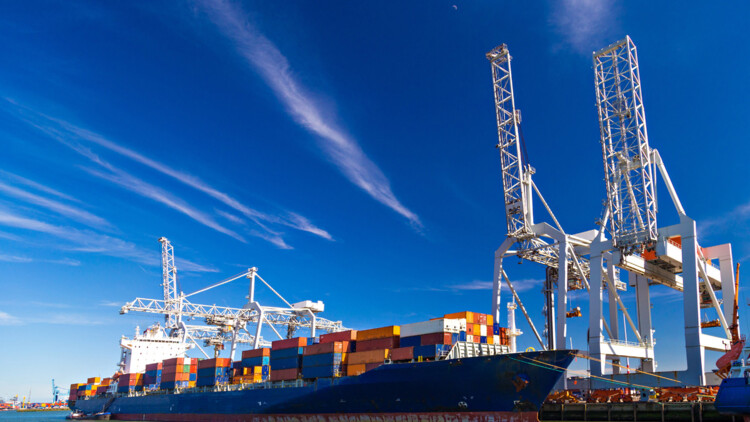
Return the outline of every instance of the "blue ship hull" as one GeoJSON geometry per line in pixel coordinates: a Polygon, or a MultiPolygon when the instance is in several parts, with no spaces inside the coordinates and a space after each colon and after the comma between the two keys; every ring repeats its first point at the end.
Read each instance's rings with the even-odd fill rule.
{"type": "Polygon", "coordinates": [[[199,420],[212,421],[322,421],[381,420],[408,421],[417,416],[420,420],[509,421],[534,420],[541,405],[563,373],[540,362],[566,369],[573,359],[573,351],[560,350],[477,357],[441,361],[384,365],[358,376],[311,381],[302,386],[277,388],[278,384],[234,391],[183,392],[179,394],[151,394],[143,396],[96,397],[75,402],[71,408],[87,413],[106,411],[112,413],[112,419],[164,421],[199,420]]]}
{"type": "Polygon", "coordinates": [[[715,406],[718,411],[723,414],[750,415],[750,386],[748,378],[743,377],[725,378],[721,384],[715,400],[715,406]]]}

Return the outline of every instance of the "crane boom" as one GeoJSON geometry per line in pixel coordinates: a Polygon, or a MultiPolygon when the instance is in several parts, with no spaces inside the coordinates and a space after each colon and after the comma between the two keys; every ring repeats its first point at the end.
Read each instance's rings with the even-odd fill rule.
{"type": "Polygon", "coordinates": [[[608,206],[611,213],[610,224],[614,246],[628,252],[640,252],[643,246],[649,246],[658,239],[656,216],[657,210],[655,193],[653,157],[649,146],[641,88],[640,75],[636,48],[630,37],[626,38],[595,53],[593,57],[595,76],[596,97],[604,164],[608,206]]]}

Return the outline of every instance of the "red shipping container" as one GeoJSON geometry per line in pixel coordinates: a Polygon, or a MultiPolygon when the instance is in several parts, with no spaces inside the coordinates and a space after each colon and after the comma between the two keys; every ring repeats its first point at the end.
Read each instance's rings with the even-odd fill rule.
{"type": "Polygon", "coordinates": [[[190,366],[190,374],[194,374],[197,373],[198,367],[198,365],[196,364],[190,366]]]}
{"type": "Polygon", "coordinates": [[[452,344],[452,333],[432,333],[430,334],[425,334],[421,336],[421,346],[432,345],[445,344],[449,345],[452,344]]]}
{"type": "Polygon", "coordinates": [[[372,350],[385,349],[391,349],[399,347],[399,336],[394,336],[392,337],[362,341],[358,341],[356,345],[356,350],[359,352],[372,350]]]}
{"type": "Polygon", "coordinates": [[[227,367],[231,367],[231,360],[228,358],[214,358],[210,359],[207,359],[199,361],[197,367],[199,369],[208,368],[227,367]]]}
{"type": "Polygon", "coordinates": [[[353,341],[357,339],[357,330],[349,330],[345,331],[338,332],[325,334],[320,335],[320,343],[328,343],[338,341],[353,341]]]}
{"type": "Polygon", "coordinates": [[[477,323],[480,325],[487,325],[487,315],[485,314],[475,314],[475,323],[477,323]]]}
{"type": "Polygon", "coordinates": [[[477,335],[474,335],[473,338],[473,342],[476,343],[480,343],[481,341],[481,336],[477,335]]]}
{"type": "Polygon", "coordinates": [[[366,371],[369,371],[378,367],[384,364],[385,363],[368,363],[366,364],[365,365],[366,371]]]}
{"type": "Polygon", "coordinates": [[[312,355],[332,353],[346,353],[350,351],[350,342],[346,341],[340,342],[336,342],[322,343],[311,345],[306,346],[304,349],[304,355],[312,355]]]}
{"type": "Polygon", "coordinates": [[[161,369],[163,369],[163,365],[162,362],[159,362],[146,365],[145,371],[151,371],[161,369]]]}
{"type": "Polygon", "coordinates": [[[279,350],[291,348],[295,348],[307,346],[307,337],[298,337],[296,338],[288,339],[273,341],[272,344],[272,350],[279,350]]]}
{"type": "Polygon", "coordinates": [[[289,368],[291,369],[271,370],[270,373],[270,381],[292,380],[296,380],[299,376],[299,368],[289,368]]]}
{"type": "Polygon", "coordinates": [[[391,359],[394,361],[413,360],[413,347],[405,347],[403,348],[398,348],[391,350],[391,359]]]}
{"type": "Polygon", "coordinates": [[[168,366],[184,365],[185,363],[185,359],[183,358],[170,358],[172,359],[167,359],[162,362],[163,364],[163,368],[170,367],[168,366]]]}
{"type": "Polygon", "coordinates": [[[179,373],[184,371],[184,365],[178,365],[174,366],[165,366],[162,370],[162,375],[169,374],[179,373]]]}
{"type": "Polygon", "coordinates": [[[258,349],[254,349],[246,350],[242,352],[242,359],[248,358],[269,356],[270,358],[270,348],[260,348],[258,349]]]}

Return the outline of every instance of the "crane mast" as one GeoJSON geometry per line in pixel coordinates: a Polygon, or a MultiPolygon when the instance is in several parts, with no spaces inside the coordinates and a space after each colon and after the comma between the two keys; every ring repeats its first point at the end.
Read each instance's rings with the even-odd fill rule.
{"type": "Polygon", "coordinates": [[[158,239],[162,246],[162,251],[161,255],[162,259],[163,279],[162,287],[163,286],[165,309],[165,327],[172,330],[178,326],[178,315],[177,311],[179,306],[177,279],[177,272],[174,260],[174,252],[173,247],[170,242],[165,236],[158,239]]]}
{"type": "Polygon", "coordinates": [[[628,253],[640,252],[643,246],[651,247],[658,237],[656,216],[657,208],[655,191],[653,154],[649,146],[640,80],[640,71],[636,48],[630,37],[626,38],[594,54],[595,86],[607,195],[607,206],[611,213],[610,228],[614,246],[628,253]]]}

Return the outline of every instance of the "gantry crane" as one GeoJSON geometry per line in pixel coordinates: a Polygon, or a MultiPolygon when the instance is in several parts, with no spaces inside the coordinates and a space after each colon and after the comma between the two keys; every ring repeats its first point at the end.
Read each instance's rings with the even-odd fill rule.
{"type": "MultiPolygon", "coordinates": [[[[504,280],[518,302],[541,346],[550,349],[566,347],[567,291],[589,287],[589,262],[585,257],[591,240],[598,234],[596,230],[570,235],[566,233],[531,178],[536,171],[522,154],[522,139],[520,130],[521,114],[515,104],[510,55],[506,44],[502,44],[485,54],[491,64],[499,142],[497,146],[500,155],[504,202],[507,225],[507,237],[495,253],[492,312],[495,318],[499,318],[501,301],[501,286],[504,280]],[[547,266],[546,294],[546,344],[542,340],[521,303],[503,267],[503,259],[513,256],[547,266]],[[545,208],[554,225],[534,222],[533,198],[535,194],[545,208]],[[555,298],[558,304],[555,310],[555,298]],[[509,249],[515,245],[515,250],[509,249]]],[[[614,286],[621,288],[619,280],[615,280],[614,286]]]]}
{"type": "Polygon", "coordinates": [[[727,322],[732,315],[735,292],[730,243],[702,249],[698,245],[695,221],[687,216],[659,153],[649,146],[637,51],[630,37],[621,40],[593,54],[597,108],[605,173],[606,207],[601,223],[602,229],[590,244],[590,267],[591,271],[589,349],[592,358],[591,375],[603,375],[606,358],[616,361],[621,357],[640,358],[642,370],[652,372],[657,368],[653,358],[654,343],[650,312],[651,304],[649,289],[650,284],[662,284],[683,292],[686,348],[688,369],[679,375],[680,381],[693,385],[705,384],[704,349],[726,351],[732,338],[727,322]],[[609,286],[610,320],[609,340],[604,339],[602,299],[603,287],[621,269],[628,272],[630,285],[636,287],[638,327],[627,313],[617,292],[609,286]],[[657,171],[668,191],[680,222],[672,226],[660,227],[657,223],[658,200],[656,192],[657,171]],[[634,345],[619,341],[615,303],[619,304],[637,340],[634,345]],[[719,337],[702,333],[702,329],[718,324],[701,322],[701,308],[715,308],[723,333],[719,337]],[[721,290],[725,300],[722,308],[714,290],[721,290]],[[719,260],[719,267],[714,266],[712,260],[719,260]]]}
{"type": "MultiPolygon", "coordinates": [[[[332,332],[345,330],[341,321],[331,321],[316,315],[324,310],[323,302],[304,301],[293,304],[289,302],[258,274],[258,269],[254,267],[234,276],[189,294],[185,294],[180,287],[174,260],[174,251],[170,241],[163,237],[158,240],[162,244],[163,284],[164,299],[136,298],[122,307],[119,313],[124,314],[133,311],[165,315],[164,329],[170,338],[180,338],[186,343],[190,342],[199,347],[198,340],[202,340],[205,346],[214,346],[214,355],[224,348],[224,343],[231,343],[230,356],[233,360],[237,344],[251,344],[255,348],[269,344],[262,339],[261,330],[265,323],[280,339],[284,338],[275,327],[282,326],[286,328],[286,337],[291,337],[298,328],[308,328],[313,338],[318,330],[332,332]],[[198,304],[192,303],[188,298],[242,278],[249,278],[249,291],[246,304],[240,308],[198,304]],[[255,296],[256,280],[260,281],[284,303],[287,307],[275,307],[260,305],[255,296]],[[186,320],[202,319],[205,325],[187,325],[186,320]],[[247,326],[255,324],[253,332],[247,326]]],[[[204,355],[209,356],[201,349],[204,355]]]]}

